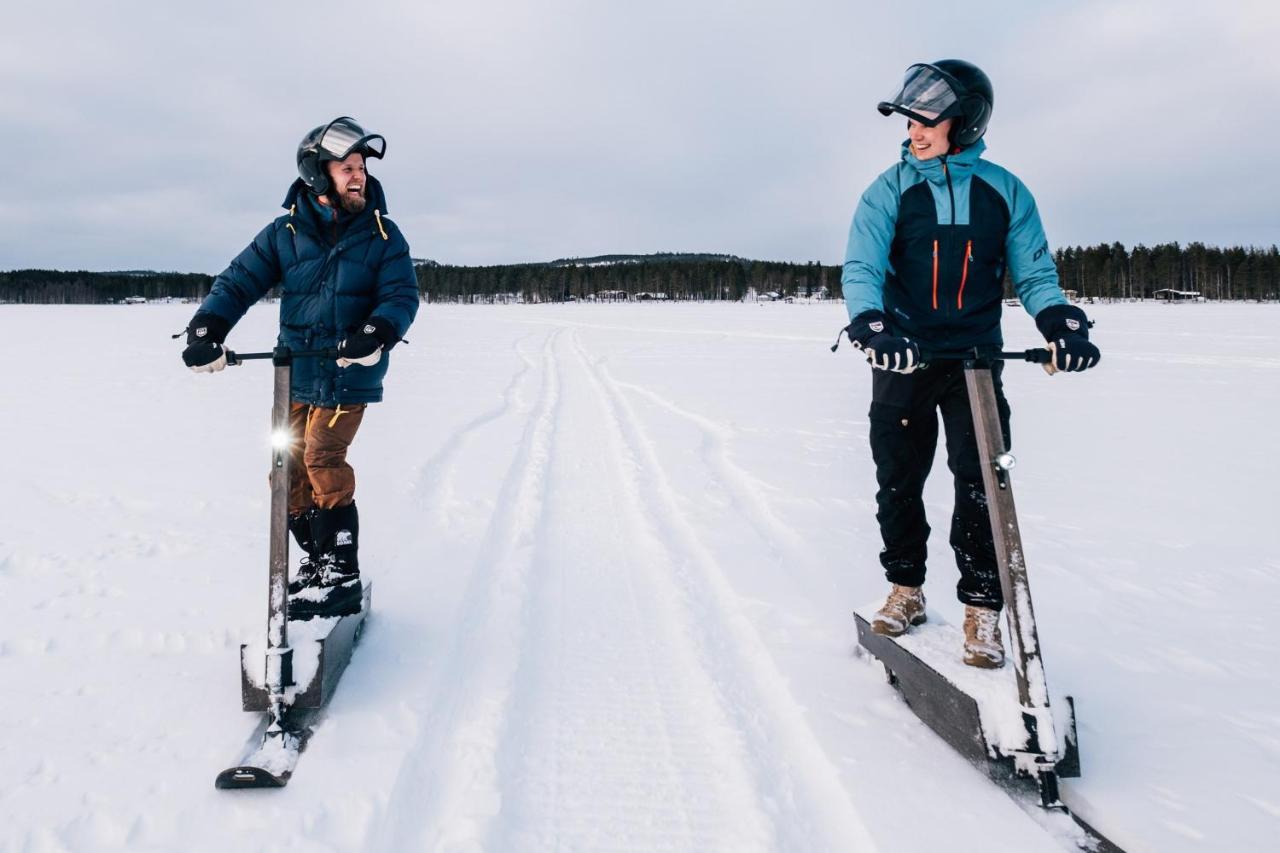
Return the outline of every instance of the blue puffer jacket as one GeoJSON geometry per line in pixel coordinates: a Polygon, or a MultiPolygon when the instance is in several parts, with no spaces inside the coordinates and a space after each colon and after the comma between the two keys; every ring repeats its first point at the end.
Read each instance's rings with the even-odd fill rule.
{"type": "MultiPolygon", "coordinates": [[[[402,338],[415,317],[420,299],[408,245],[396,225],[383,216],[386,203],[381,184],[370,175],[367,184],[368,206],[359,214],[333,221],[309,197],[301,179],[292,185],[282,206],[290,211],[269,224],[214,282],[199,311],[213,313],[234,325],[257,300],[278,284],[281,288],[279,344],[297,350],[330,348],[373,316],[385,318],[402,338]]],[[[340,369],[331,359],[300,359],[293,364],[291,394],[293,401],[331,408],[339,404],[380,402],[390,355],[385,352],[374,367],[355,365],[340,369]]]]}
{"type": "Polygon", "coordinates": [[[1033,317],[1049,305],[1066,304],[1034,200],[1027,187],[1007,170],[980,158],[987,146],[981,141],[951,156],[919,161],[904,141],[901,161],[881,174],[863,194],[851,226],[842,277],[843,290],[850,319],[866,311],[883,311],[894,333],[911,337],[937,350],[1003,344],[999,325],[1006,265],[1023,306],[1033,317]]]}

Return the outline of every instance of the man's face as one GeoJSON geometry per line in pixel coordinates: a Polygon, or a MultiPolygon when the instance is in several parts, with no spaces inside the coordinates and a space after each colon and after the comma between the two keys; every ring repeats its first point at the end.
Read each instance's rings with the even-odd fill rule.
{"type": "Polygon", "coordinates": [[[363,154],[353,153],[341,161],[328,161],[326,164],[331,184],[330,196],[337,198],[343,210],[349,213],[360,213],[366,205],[367,178],[363,154]]]}
{"type": "Polygon", "coordinates": [[[954,119],[945,119],[935,127],[930,127],[909,118],[908,123],[908,133],[912,152],[917,159],[922,161],[946,154],[949,150],[948,135],[954,119]]]}

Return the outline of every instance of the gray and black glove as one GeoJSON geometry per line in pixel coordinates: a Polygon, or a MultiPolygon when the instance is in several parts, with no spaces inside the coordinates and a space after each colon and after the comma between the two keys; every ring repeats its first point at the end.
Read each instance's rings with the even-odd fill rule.
{"type": "Polygon", "coordinates": [[[920,353],[918,345],[910,339],[889,333],[886,317],[882,312],[873,310],[863,312],[856,316],[845,330],[854,347],[864,352],[873,368],[906,374],[913,372],[920,364],[920,353]]]}
{"type": "Polygon", "coordinates": [[[1049,306],[1035,316],[1036,325],[1046,339],[1052,357],[1050,362],[1044,366],[1047,373],[1052,374],[1061,371],[1081,372],[1096,365],[1101,357],[1098,347],[1088,340],[1088,331],[1091,324],[1082,309],[1074,305],[1061,304],[1049,306]]]}
{"type": "Polygon", "coordinates": [[[187,345],[182,354],[183,363],[196,372],[214,372],[222,370],[226,365],[226,351],[223,345],[231,325],[219,315],[198,311],[187,327],[187,345]]]}
{"type": "Polygon", "coordinates": [[[374,366],[380,360],[383,349],[389,350],[400,340],[391,322],[382,317],[372,316],[359,329],[347,335],[338,345],[338,366],[344,368],[352,364],[367,366],[374,366]]]}

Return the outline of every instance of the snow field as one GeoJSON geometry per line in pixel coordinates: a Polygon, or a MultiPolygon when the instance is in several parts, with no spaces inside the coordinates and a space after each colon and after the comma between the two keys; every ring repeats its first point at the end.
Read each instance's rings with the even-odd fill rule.
{"type": "MultiPolygon", "coordinates": [[[[844,317],[839,307],[734,305],[425,307],[354,445],[365,569],[375,583],[373,615],[331,708],[286,790],[218,793],[211,784],[255,724],[239,707],[237,646],[264,633],[270,368],[260,362],[201,377],[183,370],[168,334],[184,325],[191,306],[0,308],[0,331],[13,352],[44,352],[41,329],[59,328],[63,344],[33,369],[6,372],[4,397],[24,402],[5,422],[13,448],[0,497],[0,675],[0,756],[15,780],[0,792],[0,850],[928,850],[1061,850],[1070,830],[1019,808],[917,722],[871,663],[854,658],[851,608],[882,594],[866,414],[869,379],[855,355],[825,351],[844,317]]],[[[1259,849],[1280,827],[1279,688],[1269,674],[1279,644],[1264,602],[1278,600],[1271,485],[1280,473],[1269,427],[1280,406],[1279,312],[1272,306],[1093,306],[1104,364],[1088,376],[1047,377],[1030,365],[1011,365],[1004,376],[1014,412],[1015,486],[1050,688],[1077,697],[1084,776],[1075,786],[1099,813],[1117,819],[1133,850],[1259,849]],[[1205,353],[1204,328],[1232,330],[1205,353]]],[[[958,622],[946,528],[951,486],[940,458],[926,496],[934,525],[929,605],[958,622]]],[[[255,308],[232,334],[232,348],[267,349],[274,337],[274,305],[255,308]]],[[[1010,310],[1005,331],[1011,347],[1036,345],[1031,320],[1010,310]]]]}

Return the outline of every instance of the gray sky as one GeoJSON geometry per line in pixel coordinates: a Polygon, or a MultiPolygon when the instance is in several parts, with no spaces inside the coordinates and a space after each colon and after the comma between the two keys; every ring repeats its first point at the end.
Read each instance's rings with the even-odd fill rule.
{"type": "Polygon", "coordinates": [[[997,96],[986,156],[1017,173],[1036,194],[1052,245],[1170,241],[1268,245],[1280,240],[1280,10],[1271,0],[1064,2],[863,3],[850,0],[629,0],[307,3],[231,0],[215,3],[48,1],[7,7],[0,37],[0,126],[9,142],[6,192],[0,194],[0,268],[220,270],[274,215],[293,177],[296,142],[313,126],[347,113],[388,139],[387,159],[371,165],[416,256],[470,265],[619,252],[709,251],[766,259],[841,262],[850,215],[864,186],[896,159],[905,121],[875,112],[910,63],[957,56],[981,65],[993,80],[997,96]]]}

